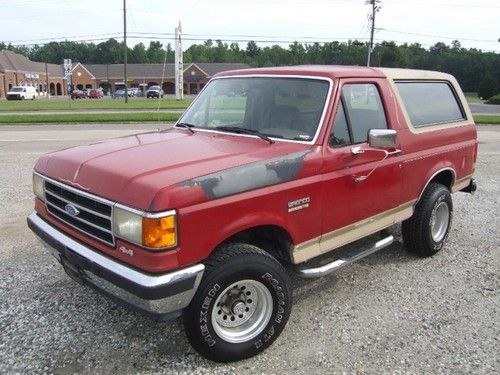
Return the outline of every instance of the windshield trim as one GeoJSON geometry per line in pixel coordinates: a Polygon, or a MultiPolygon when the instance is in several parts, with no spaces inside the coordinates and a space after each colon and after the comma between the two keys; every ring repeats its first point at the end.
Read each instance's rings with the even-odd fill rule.
{"type": "MultiPolygon", "coordinates": [[[[333,90],[333,81],[331,78],[322,76],[314,76],[275,74],[243,74],[239,75],[231,75],[211,78],[190,105],[186,109],[183,114],[172,128],[179,129],[184,129],[176,126],[180,121],[181,123],[184,115],[196,101],[199,96],[212,81],[221,79],[244,78],[294,78],[301,79],[320,80],[327,81],[329,85],[328,91],[323,108],[322,114],[315,134],[312,140],[308,141],[301,141],[275,137],[267,135],[269,138],[276,142],[284,142],[311,145],[315,144],[321,131],[333,90]]],[[[221,134],[242,137],[260,138],[257,135],[230,133],[222,131],[196,127],[196,132],[203,132],[221,134]]]]}

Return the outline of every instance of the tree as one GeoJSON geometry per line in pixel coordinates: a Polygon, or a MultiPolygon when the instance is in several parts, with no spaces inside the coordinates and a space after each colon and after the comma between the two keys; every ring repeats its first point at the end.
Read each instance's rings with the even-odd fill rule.
{"type": "Polygon", "coordinates": [[[494,78],[492,74],[488,72],[483,78],[480,83],[478,87],[478,96],[483,99],[487,100],[493,96],[497,93],[497,83],[494,78]]]}
{"type": "Polygon", "coordinates": [[[291,56],[291,63],[295,65],[304,64],[307,62],[306,50],[302,44],[295,41],[293,44],[289,45],[289,48],[291,56]]]}
{"type": "Polygon", "coordinates": [[[141,63],[148,60],[147,59],[146,49],[143,43],[142,42],[137,44],[136,44],[131,51],[129,55],[128,61],[131,63],[141,63]]]}
{"type": "Polygon", "coordinates": [[[248,58],[253,59],[257,58],[260,52],[260,49],[254,41],[249,41],[247,44],[246,51],[245,49],[245,54],[248,58]]]}
{"type": "MultiPolygon", "coordinates": [[[[476,48],[464,49],[458,40],[453,40],[450,45],[440,42],[427,49],[417,43],[399,45],[394,42],[382,42],[375,45],[372,62],[376,65],[435,70],[450,73],[456,77],[464,91],[477,91],[480,87],[483,97],[490,95],[491,91],[498,91],[500,79],[500,54],[492,52],[484,52],[476,48]]],[[[252,66],[273,66],[307,64],[366,65],[367,42],[352,40],[345,42],[334,41],[327,43],[318,43],[306,44],[295,42],[284,48],[279,45],[260,47],[253,41],[249,41],[244,50],[235,42],[229,44],[219,40],[213,41],[209,39],[202,43],[192,45],[184,51],[184,62],[244,62],[252,66]]],[[[14,46],[0,41],[0,50],[6,49],[25,55],[33,61],[37,61],[61,64],[64,59],[69,58],[76,62],[94,64],[123,63],[124,44],[112,38],[99,44],[72,41],[52,42],[43,45],[25,46],[14,46]]],[[[173,63],[175,54],[169,43],[164,48],[160,41],[151,41],[147,48],[141,43],[128,50],[130,63],[163,63],[165,59],[169,63],[173,63]]]]}
{"type": "Polygon", "coordinates": [[[147,61],[143,61],[143,62],[154,63],[163,63],[164,59],[164,53],[165,53],[162,47],[162,43],[158,41],[151,41],[147,50],[146,51],[146,55],[147,61]]]}
{"type": "MultiPolygon", "coordinates": [[[[382,42],[381,44],[376,46],[373,55],[375,56],[379,56],[378,61],[379,59],[378,65],[385,67],[408,67],[408,57],[404,54],[402,49],[397,46],[394,42],[382,42]]],[[[375,65],[376,61],[375,62],[371,65],[375,65]]]]}
{"type": "Polygon", "coordinates": [[[118,41],[112,38],[107,41],[100,43],[96,46],[96,51],[94,61],[94,63],[102,64],[106,64],[108,63],[112,64],[123,63],[124,52],[123,43],[119,43],[118,41]]]}

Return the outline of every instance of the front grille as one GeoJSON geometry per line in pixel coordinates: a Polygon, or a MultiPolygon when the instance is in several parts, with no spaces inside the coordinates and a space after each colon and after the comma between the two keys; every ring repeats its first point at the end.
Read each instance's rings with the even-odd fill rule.
{"type": "Polygon", "coordinates": [[[115,243],[112,231],[112,204],[91,195],[60,184],[45,180],[45,199],[48,212],[65,223],[84,233],[105,243],[114,246],[115,243]],[[79,212],[77,215],[71,215],[67,212],[66,207],[69,203],[77,208],[79,212]]]}

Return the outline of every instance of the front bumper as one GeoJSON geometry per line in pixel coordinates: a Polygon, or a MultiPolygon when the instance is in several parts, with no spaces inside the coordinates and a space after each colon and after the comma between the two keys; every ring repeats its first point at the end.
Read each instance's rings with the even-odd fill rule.
{"type": "Polygon", "coordinates": [[[143,273],[103,255],[66,235],[45,221],[34,212],[27,217],[29,228],[35,233],[50,252],[62,265],[67,274],[75,280],[83,284],[88,285],[119,303],[123,303],[156,319],[163,320],[179,316],[184,308],[188,306],[200,283],[205,268],[203,264],[199,264],[173,272],[162,274],[149,274],[143,273]]]}

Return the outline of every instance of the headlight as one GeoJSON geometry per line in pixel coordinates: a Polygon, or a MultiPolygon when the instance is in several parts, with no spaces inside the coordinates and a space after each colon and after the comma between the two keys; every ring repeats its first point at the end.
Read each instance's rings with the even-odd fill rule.
{"type": "Polygon", "coordinates": [[[44,190],[44,179],[39,175],[35,173],[33,173],[33,191],[36,197],[43,201],[45,201],[44,190]]]}
{"type": "Polygon", "coordinates": [[[159,250],[172,247],[177,244],[176,219],[174,211],[169,211],[164,214],[149,214],[136,211],[119,206],[114,206],[113,231],[116,236],[136,244],[150,249],[159,250]]]}

